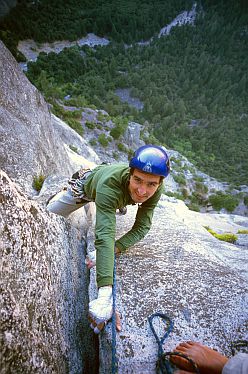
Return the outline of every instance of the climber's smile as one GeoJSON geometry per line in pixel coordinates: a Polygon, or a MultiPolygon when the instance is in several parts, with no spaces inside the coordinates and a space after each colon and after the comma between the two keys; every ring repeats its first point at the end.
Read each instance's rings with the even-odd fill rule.
{"type": "Polygon", "coordinates": [[[134,169],[133,173],[131,175],[129,185],[129,192],[132,199],[135,203],[142,203],[149,199],[157,190],[160,184],[160,176],[142,172],[138,169],[134,169]]]}

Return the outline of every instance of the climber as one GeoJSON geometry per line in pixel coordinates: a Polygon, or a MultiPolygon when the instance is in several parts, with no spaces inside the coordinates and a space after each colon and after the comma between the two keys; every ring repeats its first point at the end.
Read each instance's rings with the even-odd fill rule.
{"type": "MultiPolygon", "coordinates": [[[[190,358],[197,366],[201,374],[248,374],[248,354],[244,353],[239,353],[230,359],[218,352],[206,346],[196,342],[189,342],[180,343],[174,350],[174,352],[178,352],[183,354],[190,358]]],[[[190,362],[183,358],[179,356],[171,356],[170,360],[179,368],[183,370],[177,370],[173,373],[178,374],[192,374],[195,372],[190,362]]]]}
{"type": "MultiPolygon", "coordinates": [[[[151,226],[153,211],[160,198],[163,188],[163,179],[169,174],[170,168],[168,155],[163,147],[152,145],[141,146],[135,153],[128,164],[99,165],[92,170],[81,170],[73,175],[68,188],[62,191],[50,200],[47,207],[48,211],[67,217],[72,212],[91,201],[95,201],[96,209],[95,240],[97,284],[98,288],[98,298],[89,303],[89,310],[92,326],[96,334],[112,316],[112,294],[114,259],[114,251],[119,254],[136,243],[146,235],[151,226]],[[116,210],[125,211],[125,206],[132,204],[139,204],[134,224],[130,231],[115,242],[116,210]]],[[[89,268],[94,264],[94,260],[88,259],[87,264],[89,268]]]]}

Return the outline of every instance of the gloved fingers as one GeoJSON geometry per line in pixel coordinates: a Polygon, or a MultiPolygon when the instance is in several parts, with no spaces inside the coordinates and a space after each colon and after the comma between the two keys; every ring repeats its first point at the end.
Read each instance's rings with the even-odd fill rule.
{"type": "Polygon", "coordinates": [[[103,330],[107,323],[107,321],[103,321],[95,319],[92,315],[89,314],[90,327],[92,328],[95,334],[98,334],[103,330]]]}
{"type": "Polygon", "coordinates": [[[91,316],[90,314],[88,317],[88,319],[90,323],[90,327],[94,330],[94,329],[97,325],[95,321],[91,316]]]}
{"type": "MultiPolygon", "coordinates": [[[[93,316],[89,315],[88,320],[89,318],[90,326],[94,331],[94,332],[98,334],[106,325],[107,323],[107,321],[103,322],[102,321],[97,323],[93,316]]],[[[120,332],[121,330],[121,317],[119,312],[117,310],[116,312],[116,328],[117,332],[120,332]]]]}
{"type": "Polygon", "coordinates": [[[93,322],[92,326],[94,327],[94,331],[95,333],[99,333],[104,327],[108,320],[110,320],[112,316],[113,312],[113,307],[112,286],[110,285],[106,286],[104,286],[99,288],[98,293],[98,298],[93,300],[89,303],[89,315],[95,324],[93,322]]]}
{"type": "Polygon", "coordinates": [[[99,334],[102,329],[105,326],[102,326],[103,323],[96,324],[98,323],[90,316],[89,315],[90,326],[91,330],[92,328],[95,334],[99,334]]]}
{"type": "Polygon", "coordinates": [[[95,334],[99,334],[104,328],[106,326],[106,322],[102,322],[98,324],[97,324],[95,328],[94,327],[94,332],[95,334]]]}

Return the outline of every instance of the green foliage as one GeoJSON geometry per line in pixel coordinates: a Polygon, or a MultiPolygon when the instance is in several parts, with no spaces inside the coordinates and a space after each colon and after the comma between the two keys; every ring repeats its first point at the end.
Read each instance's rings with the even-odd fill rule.
{"type": "Polygon", "coordinates": [[[161,142],[159,141],[158,140],[153,134],[151,134],[147,137],[143,137],[143,139],[147,145],[148,144],[161,145],[161,142]]]}
{"type": "Polygon", "coordinates": [[[198,204],[194,203],[189,203],[185,204],[187,205],[189,209],[193,211],[200,212],[200,208],[198,204]]]}
{"type": "Polygon", "coordinates": [[[128,160],[130,161],[134,154],[134,150],[130,148],[127,150],[128,160]]]}
{"type": "Polygon", "coordinates": [[[114,151],[113,153],[113,157],[116,161],[117,160],[119,159],[119,155],[118,152],[114,151]]]}
{"type": "Polygon", "coordinates": [[[97,145],[97,141],[94,139],[90,139],[89,142],[91,146],[96,146],[97,145]]]}
{"type": "Polygon", "coordinates": [[[88,107],[89,105],[89,104],[85,98],[83,96],[79,95],[80,96],[74,97],[69,98],[71,99],[65,100],[64,99],[65,105],[70,106],[74,106],[78,108],[81,107],[88,107]]]}
{"type": "Polygon", "coordinates": [[[73,146],[74,145],[69,145],[69,147],[73,152],[78,153],[78,151],[77,147],[73,146]]]}
{"type": "MultiPolygon", "coordinates": [[[[141,123],[148,121],[151,125],[151,139],[145,139],[146,143],[163,144],[182,153],[200,169],[221,180],[242,184],[247,183],[248,177],[247,151],[248,147],[247,127],[248,123],[247,107],[248,87],[247,75],[248,57],[248,47],[246,31],[247,23],[247,15],[242,7],[243,2],[229,1],[227,6],[224,1],[204,1],[204,17],[199,16],[194,27],[188,25],[172,28],[169,36],[153,39],[149,46],[136,45],[134,41],[147,40],[158,33],[160,29],[185,9],[190,10],[193,1],[185,0],[152,1],[132,0],[111,0],[104,2],[81,0],[57,1],[56,6],[49,0],[35,2],[20,2],[1,23],[1,31],[9,44],[15,46],[18,39],[33,38],[38,42],[65,39],[72,40],[94,31],[99,36],[109,36],[113,42],[105,47],[90,48],[86,46],[67,49],[60,53],[40,54],[37,62],[28,64],[28,77],[44,94],[46,98],[61,99],[69,93],[73,98],[83,97],[87,103],[105,110],[112,116],[133,116],[134,120],[141,123]],[[115,90],[120,87],[129,88],[144,104],[143,111],[137,111],[126,103],[122,103],[115,94],[115,90]],[[133,44],[133,48],[125,48],[125,43],[133,44]]],[[[118,135],[119,128],[113,137],[118,135]]]]}
{"type": "Polygon", "coordinates": [[[196,191],[200,192],[198,193],[206,194],[208,192],[208,188],[206,184],[205,186],[202,182],[196,181],[195,183],[195,187],[196,191]]]}
{"type": "Polygon", "coordinates": [[[183,195],[177,192],[174,192],[166,191],[164,194],[170,197],[174,197],[179,200],[184,200],[184,199],[183,195]]]}
{"type": "Polygon", "coordinates": [[[43,175],[36,175],[38,176],[34,176],[33,181],[33,187],[35,190],[39,192],[41,189],[43,184],[46,177],[43,175]]]}
{"type": "Polygon", "coordinates": [[[195,182],[203,182],[204,180],[204,178],[200,176],[195,176],[194,178],[195,182]]]}
{"type": "Polygon", "coordinates": [[[180,185],[186,185],[186,180],[184,175],[183,174],[179,174],[177,175],[173,175],[173,177],[176,183],[178,183],[180,185]]]}
{"type": "Polygon", "coordinates": [[[90,129],[94,129],[95,127],[95,123],[89,122],[88,121],[85,123],[86,127],[88,127],[90,129]]]}
{"type": "Polygon", "coordinates": [[[117,125],[116,127],[115,125],[115,127],[111,129],[110,134],[115,140],[119,139],[119,138],[123,133],[123,131],[121,127],[117,125]]]}
{"type": "Polygon", "coordinates": [[[100,36],[108,36],[118,42],[130,43],[133,41],[146,40],[151,37],[161,28],[177,15],[182,9],[191,7],[191,1],[187,0],[179,0],[175,1],[171,0],[164,1],[160,0],[155,1],[149,0],[145,2],[142,0],[108,0],[103,3],[95,0],[90,1],[86,0],[71,0],[67,1],[59,0],[55,2],[50,0],[34,1],[35,2],[24,1],[18,2],[16,7],[12,9],[2,22],[2,30],[11,30],[13,37],[18,37],[21,39],[27,39],[32,38],[39,42],[62,40],[66,39],[75,40],[80,37],[84,36],[89,32],[93,32],[100,36]]]}
{"type": "Polygon", "coordinates": [[[115,140],[119,139],[125,132],[128,126],[128,119],[120,116],[117,117],[112,119],[112,120],[115,124],[115,126],[111,129],[110,134],[115,140]]]}
{"type": "Polygon", "coordinates": [[[122,152],[128,153],[128,150],[124,144],[120,143],[118,143],[117,146],[118,150],[122,152]]]}
{"type": "Polygon", "coordinates": [[[80,135],[82,136],[84,132],[83,128],[81,124],[78,120],[71,118],[72,119],[68,118],[70,119],[66,119],[67,124],[73,129],[80,135]]]}
{"type": "Polygon", "coordinates": [[[53,102],[53,105],[51,111],[57,116],[63,120],[73,129],[80,135],[82,136],[83,134],[83,128],[79,120],[77,119],[81,118],[81,111],[79,110],[72,111],[68,110],[66,110],[56,102],[53,102]]]}
{"type": "Polygon", "coordinates": [[[189,191],[187,190],[188,189],[183,187],[181,191],[182,191],[182,194],[184,198],[185,199],[189,197],[189,191]]]}
{"type": "Polygon", "coordinates": [[[248,230],[244,230],[246,229],[242,230],[240,230],[242,229],[238,230],[238,234],[248,234],[248,230]]]}
{"type": "Polygon", "coordinates": [[[103,147],[107,147],[109,143],[109,141],[105,134],[103,133],[98,136],[98,141],[103,147]]]}
{"type": "Polygon", "coordinates": [[[180,166],[181,166],[181,160],[173,156],[171,157],[170,158],[171,163],[174,163],[180,166]]]}
{"type": "Polygon", "coordinates": [[[230,233],[218,234],[212,230],[212,229],[207,226],[205,227],[210,234],[211,234],[216,238],[222,241],[225,241],[231,243],[235,243],[238,238],[237,235],[230,233]]]}
{"type": "Polygon", "coordinates": [[[244,203],[247,207],[248,205],[248,196],[245,196],[244,199],[244,203]]]}
{"type": "Polygon", "coordinates": [[[110,120],[110,116],[102,113],[103,112],[98,112],[97,117],[98,121],[101,122],[105,123],[106,122],[110,120]]]}
{"type": "MultiPolygon", "coordinates": [[[[18,62],[26,62],[26,57],[17,49],[18,41],[18,37],[19,36],[15,35],[7,29],[3,30],[0,29],[0,38],[7,47],[18,62]]],[[[0,26],[1,28],[1,24],[0,26]]]]}
{"type": "Polygon", "coordinates": [[[225,194],[221,192],[218,192],[218,193],[209,197],[209,200],[214,209],[219,211],[220,209],[225,208],[228,212],[232,212],[238,205],[239,204],[239,200],[236,196],[230,195],[225,194]]]}

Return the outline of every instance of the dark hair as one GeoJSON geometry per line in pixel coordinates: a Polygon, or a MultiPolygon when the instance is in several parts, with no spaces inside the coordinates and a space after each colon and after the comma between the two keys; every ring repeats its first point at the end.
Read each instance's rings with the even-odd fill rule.
{"type": "MultiPolygon", "coordinates": [[[[130,167],[130,175],[133,175],[134,169],[136,168],[130,167]]],[[[165,177],[161,176],[160,177],[160,185],[162,183],[165,177]]],[[[150,174],[152,173],[148,173],[141,170],[137,168],[136,170],[140,170],[142,173],[146,174],[150,174]]],[[[155,175],[154,173],[153,175],[155,175]]]]}

